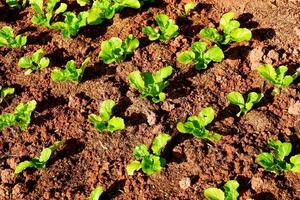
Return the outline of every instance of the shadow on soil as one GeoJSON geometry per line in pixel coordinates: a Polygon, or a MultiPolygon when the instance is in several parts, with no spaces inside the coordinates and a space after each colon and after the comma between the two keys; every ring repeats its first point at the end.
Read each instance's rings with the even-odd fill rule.
{"type": "Polygon", "coordinates": [[[114,199],[115,198],[122,193],[123,189],[125,185],[126,180],[124,178],[123,180],[119,180],[115,182],[101,195],[100,200],[114,199]]]}

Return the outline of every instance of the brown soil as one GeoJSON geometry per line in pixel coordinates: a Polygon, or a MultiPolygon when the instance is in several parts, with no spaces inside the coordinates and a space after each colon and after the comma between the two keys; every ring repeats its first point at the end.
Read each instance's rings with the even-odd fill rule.
{"type": "Polygon", "coordinates": [[[285,1],[281,0],[203,0],[191,14],[188,20],[180,19],[178,12],[183,10],[184,1],[167,0],[158,2],[153,5],[149,5],[140,10],[127,9],[103,25],[84,28],[76,38],[68,40],[62,40],[60,33],[33,25],[30,21],[33,12],[28,8],[19,12],[0,8],[0,26],[7,25],[13,26],[16,31],[28,35],[28,45],[21,49],[0,48],[0,85],[16,87],[16,95],[7,98],[7,103],[2,103],[0,107],[2,113],[11,112],[18,103],[34,99],[39,102],[28,130],[21,132],[15,127],[4,129],[0,136],[0,199],[71,199],[85,199],[94,187],[101,185],[105,190],[102,199],[204,199],[203,189],[214,186],[221,187],[228,179],[237,179],[240,184],[240,200],[250,198],[268,200],[274,199],[291,200],[300,199],[300,175],[295,173],[286,173],[278,176],[265,172],[255,161],[255,156],[263,151],[267,151],[267,138],[276,138],[292,142],[294,147],[292,154],[300,153],[299,139],[300,131],[299,102],[299,79],[274,98],[270,95],[271,85],[264,82],[255,70],[259,63],[267,62],[274,65],[287,64],[291,73],[300,65],[300,2],[296,0],[285,1]],[[199,40],[198,33],[202,27],[216,25],[221,15],[231,9],[239,15],[242,26],[250,28],[253,32],[253,38],[250,43],[235,44],[225,49],[226,60],[219,64],[214,64],[204,71],[197,73],[193,66],[182,65],[176,62],[176,54],[180,51],[189,48],[191,42],[199,40]],[[150,145],[154,137],[162,131],[171,134],[173,138],[163,154],[167,161],[167,166],[159,173],[149,176],[139,172],[132,176],[126,175],[125,165],[132,160],[132,151],[135,145],[142,143],[150,145]],[[172,65],[176,70],[167,89],[168,97],[164,103],[154,105],[148,100],[141,99],[137,93],[128,86],[127,75],[135,69],[154,71],[166,65],[172,65]],[[175,126],[178,121],[198,112],[204,107],[211,105],[215,110],[217,116],[210,129],[222,134],[223,138],[220,142],[212,143],[191,136],[178,133],[175,126]],[[99,61],[98,57],[100,42],[114,36],[124,39],[129,34],[135,34],[140,40],[140,47],[130,59],[119,65],[106,65],[99,61]],[[97,132],[87,120],[88,114],[97,112],[98,108],[102,101],[109,98],[119,102],[114,113],[126,120],[126,130],[110,134],[97,132]],[[141,27],[153,22],[153,16],[163,11],[180,24],[180,36],[168,44],[148,41],[141,32],[141,27]],[[92,61],[88,67],[81,83],[77,85],[66,83],[55,83],[50,80],[50,72],[55,67],[62,67],[70,58],[80,63],[88,56],[92,57],[92,61]],[[20,161],[37,156],[42,149],[63,138],[67,140],[66,144],[56,152],[45,170],[26,170],[14,179],[12,175],[15,167],[20,161]],[[246,115],[239,118],[234,117],[238,108],[229,105],[226,99],[226,94],[234,90],[244,93],[253,90],[266,92],[266,98],[246,115]],[[42,71],[25,76],[23,71],[16,67],[19,58],[42,47],[51,59],[51,66],[42,71]],[[186,189],[179,186],[190,182],[186,189]]]}

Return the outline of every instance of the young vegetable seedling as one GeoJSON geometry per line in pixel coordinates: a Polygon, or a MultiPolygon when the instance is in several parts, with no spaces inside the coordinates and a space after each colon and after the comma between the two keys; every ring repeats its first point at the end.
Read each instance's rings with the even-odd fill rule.
{"type": "Polygon", "coordinates": [[[274,88],[272,92],[272,96],[273,94],[274,96],[279,94],[281,89],[289,86],[300,74],[300,66],[297,70],[294,75],[286,75],[286,73],[288,70],[287,66],[279,66],[275,71],[275,69],[272,65],[268,64],[263,64],[265,65],[260,65],[257,69],[257,70],[261,76],[263,78],[268,81],[274,85],[274,88]]]}
{"type": "Polygon", "coordinates": [[[211,141],[217,141],[221,139],[221,135],[217,133],[207,130],[205,127],[213,121],[214,117],[214,111],[212,107],[206,107],[201,110],[198,116],[190,116],[187,120],[186,122],[181,122],[177,123],[177,130],[182,133],[188,133],[202,139],[207,139],[211,141]]]}
{"type": "Polygon", "coordinates": [[[99,199],[103,192],[103,190],[101,186],[97,186],[90,194],[89,199],[87,200],[99,200],[99,199]]]}
{"type": "Polygon", "coordinates": [[[14,113],[8,113],[1,115],[0,116],[0,130],[10,126],[16,125],[23,131],[27,128],[30,123],[31,119],[31,114],[34,110],[36,107],[37,102],[33,100],[26,103],[21,103],[15,108],[14,113]]]}
{"type": "Polygon", "coordinates": [[[240,24],[237,20],[233,20],[234,16],[235,18],[235,13],[233,12],[229,12],[224,14],[221,18],[220,23],[220,27],[224,34],[225,35],[221,35],[216,28],[213,28],[209,27],[205,28],[200,31],[200,35],[206,39],[213,42],[217,43],[219,45],[226,45],[232,42],[237,42],[248,41],[252,38],[252,34],[250,30],[246,28],[240,28],[240,24]]]}
{"type": "Polygon", "coordinates": [[[131,86],[140,92],[143,98],[147,97],[151,97],[152,101],[155,103],[161,102],[165,100],[166,96],[166,95],[163,91],[169,84],[169,82],[164,80],[172,74],[173,69],[170,65],[159,70],[155,73],[145,72],[141,73],[140,71],[135,71],[130,73],[128,77],[129,82],[131,86]]]}
{"type": "Polygon", "coordinates": [[[5,26],[1,28],[0,33],[0,47],[2,46],[12,48],[20,48],[24,46],[27,42],[27,36],[25,36],[22,34],[15,36],[12,28],[8,26],[5,26]]]}
{"type": "Polygon", "coordinates": [[[191,13],[189,12],[194,9],[197,5],[195,2],[187,2],[189,3],[185,4],[184,8],[185,14],[185,16],[187,16],[191,13]]]}
{"type": "Polygon", "coordinates": [[[11,8],[15,8],[20,9],[25,7],[27,3],[28,0],[7,0],[5,1],[7,5],[11,8]]]}
{"type": "Polygon", "coordinates": [[[54,69],[51,74],[51,79],[54,81],[62,81],[60,82],[70,81],[75,84],[78,84],[81,79],[86,68],[90,60],[90,59],[88,56],[81,65],[81,67],[77,69],[76,66],[75,61],[73,60],[68,61],[66,65],[66,69],[62,70],[58,69],[54,69]]]}
{"type": "Polygon", "coordinates": [[[113,6],[113,2],[110,0],[103,0],[101,1],[94,1],[90,10],[88,11],[87,22],[90,25],[97,25],[102,24],[105,19],[112,19],[115,14],[115,10],[113,6]]]}
{"type": "Polygon", "coordinates": [[[209,188],[204,190],[204,195],[207,200],[238,200],[238,198],[239,194],[237,190],[239,186],[239,184],[237,181],[233,180],[228,180],[230,181],[227,181],[223,188],[224,188],[224,191],[218,188],[209,188]]]}
{"type": "Polygon", "coordinates": [[[112,100],[105,100],[102,104],[99,111],[99,115],[91,114],[88,116],[89,122],[93,123],[95,128],[99,131],[107,131],[112,132],[125,129],[125,126],[124,121],[122,118],[113,116],[114,117],[111,117],[113,108],[115,106],[115,102],[112,100]]]}
{"type": "Polygon", "coordinates": [[[154,28],[150,26],[147,26],[143,27],[142,32],[147,35],[150,41],[154,41],[158,39],[163,42],[166,43],[171,39],[176,37],[179,33],[178,30],[179,28],[172,19],[168,19],[170,18],[166,15],[164,14],[158,14],[155,19],[159,27],[159,30],[154,28]]]}
{"type": "Polygon", "coordinates": [[[135,171],[142,169],[142,171],[148,175],[159,172],[166,164],[166,160],[164,158],[160,157],[161,152],[171,138],[171,136],[167,134],[163,133],[160,133],[154,140],[151,149],[152,149],[152,153],[150,153],[146,145],[143,144],[136,146],[133,152],[133,156],[137,159],[129,163],[126,167],[126,168],[128,175],[133,175],[135,171]]]}
{"type": "Polygon", "coordinates": [[[15,176],[17,175],[28,168],[44,169],[53,152],[61,146],[64,142],[64,140],[56,142],[53,145],[47,148],[43,149],[41,153],[40,152],[40,157],[33,158],[32,160],[26,160],[20,163],[16,166],[14,174],[15,176]]]}
{"type": "Polygon", "coordinates": [[[27,69],[25,73],[26,75],[29,74],[34,71],[43,69],[49,66],[50,61],[48,57],[43,57],[44,55],[44,50],[42,49],[38,49],[32,56],[32,57],[25,56],[20,59],[18,63],[18,65],[19,67],[27,69]]]}
{"type": "Polygon", "coordinates": [[[114,37],[110,39],[101,43],[101,50],[99,54],[99,56],[103,61],[106,65],[113,62],[120,63],[126,59],[129,55],[133,54],[134,50],[139,46],[139,40],[131,34],[129,35],[128,35],[124,42],[120,38],[114,37]]]}
{"type": "Polygon", "coordinates": [[[15,90],[14,88],[9,88],[11,87],[5,88],[3,88],[0,84],[0,103],[2,103],[6,96],[9,95],[14,94],[15,90]]]}
{"type": "Polygon", "coordinates": [[[287,142],[282,142],[278,140],[276,140],[270,139],[268,142],[269,146],[274,150],[270,153],[264,152],[260,154],[256,157],[256,159],[259,165],[260,165],[267,171],[273,172],[277,174],[287,171],[290,171],[300,173],[300,154],[295,155],[291,157],[290,158],[290,163],[286,162],[286,158],[291,152],[292,148],[292,144],[287,142]]]}
{"type": "Polygon", "coordinates": [[[262,98],[263,98],[264,94],[262,93],[250,92],[247,97],[247,101],[245,102],[243,95],[241,93],[237,92],[233,91],[235,92],[230,92],[227,96],[228,101],[232,104],[239,106],[240,110],[238,114],[237,112],[237,116],[238,118],[241,114],[245,114],[248,112],[252,109],[253,105],[259,103],[262,98]]]}
{"type": "Polygon", "coordinates": [[[61,0],[48,0],[46,8],[44,8],[43,1],[44,0],[30,0],[30,3],[35,12],[31,20],[33,24],[36,24],[50,28],[52,28],[51,26],[51,22],[53,18],[54,18],[60,14],[65,12],[67,8],[67,4],[65,3],[60,3],[56,10],[55,8],[56,6],[60,1],[61,0]]]}
{"type": "Polygon", "coordinates": [[[141,5],[139,1],[140,0],[114,0],[114,3],[113,8],[114,8],[116,12],[120,12],[121,11],[125,8],[127,7],[131,8],[138,9],[142,6],[141,5]]]}
{"type": "Polygon", "coordinates": [[[182,64],[187,64],[191,63],[191,62],[195,64],[195,68],[198,70],[206,69],[211,62],[221,62],[224,58],[224,54],[222,50],[216,45],[208,49],[207,47],[207,43],[203,42],[196,42],[192,44],[191,49],[191,50],[180,52],[177,57],[178,62],[182,64]]]}
{"type": "Polygon", "coordinates": [[[86,26],[87,22],[88,12],[82,11],[84,12],[80,12],[77,16],[75,13],[71,12],[67,12],[63,13],[63,15],[65,18],[64,22],[56,22],[51,25],[52,28],[56,30],[61,30],[61,33],[64,39],[72,38],[70,37],[72,36],[76,36],[78,33],[80,28],[86,26]]]}

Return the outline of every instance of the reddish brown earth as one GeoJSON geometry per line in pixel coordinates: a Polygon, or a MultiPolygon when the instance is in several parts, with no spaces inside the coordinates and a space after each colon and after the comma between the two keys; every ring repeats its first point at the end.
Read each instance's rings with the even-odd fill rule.
{"type": "Polygon", "coordinates": [[[183,10],[184,1],[160,0],[155,4],[146,6],[139,10],[127,9],[103,25],[83,28],[75,39],[63,40],[58,32],[35,26],[30,21],[32,14],[30,7],[18,12],[0,8],[0,26],[10,25],[19,33],[25,33],[28,37],[28,44],[23,49],[12,49],[0,48],[0,84],[4,86],[12,86],[16,88],[16,95],[10,96],[0,107],[2,113],[11,112],[18,103],[35,99],[38,103],[28,130],[22,132],[15,127],[4,129],[0,136],[0,199],[26,200],[47,199],[85,199],[94,187],[101,185],[105,189],[102,199],[204,199],[203,192],[206,187],[221,187],[228,179],[237,179],[240,184],[240,199],[245,200],[249,198],[267,200],[271,199],[288,200],[300,199],[300,175],[295,173],[276,175],[264,171],[255,161],[256,155],[263,151],[268,151],[267,141],[270,137],[292,142],[293,146],[293,154],[300,153],[299,79],[275,98],[270,95],[271,85],[262,80],[255,69],[260,63],[269,63],[274,65],[287,64],[291,74],[300,64],[300,2],[296,0],[203,0],[187,19],[179,19],[179,12],[183,10]],[[220,16],[231,9],[237,13],[243,27],[251,28],[254,38],[248,43],[234,44],[225,49],[226,58],[222,63],[211,65],[207,70],[197,73],[192,65],[186,66],[176,63],[176,55],[179,51],[188,49],[191,43],[199,40],[198,32],[205,26],[217,26],[220,16]],[[167,166],[159,173],[149,176],[139,172],[132,176],[126,175],[125,166],[133,159],[132,152],[135,145],[142,143],[150,145],[154,137],[162,131],[171,134],[173,138],[163,154],[167,161],[167,166]],[[172,65],[176,70],[170,80],[170,85],[167,89],[168,97],[164,103],[154,104],[146,99],[141,99],[137,93],[128,86],[127,75],[135,69],[154,71],[166,65],[172,65]],[[216,118],[209,128],[223,135],[223,139],[215,144],[191,136],[178,133],[175,126],[178,121],[198,112],[205,106],[212,106],[216,112],[216,118]],[[98,58],[100,42],[114,36],[124,39],[130,32],[140,38],[140,47],[130,59],[119,65],[104,65],[98,58]],[[98,108],[102,101],[109,98],[119,102],[114,112],[125,119],[126,130],[113,133],[99,133],[87,120],[88,114],[97,112],[98,108]],[[180,35],[168,44],[157,42],[149,42],[141,32],[141,27],[154,21],[153,16],[161,12],[166,13],[180,25],[180,35]],[[54,67],[62,67],[70,59],[81,62],[88,56],[92,57],[92,61],[88,67],[81,83],[77,85],[53,82],[49,79],[51,71],[54,67]],[[15,166],[21,161],[38,156],[42,149],[61,139],[67,139],[66,144],[56,152],[45,170],[27,170],[15,178],[12,177],[15,166]],[[225,94],[234,90],[244,93],[252,90],[265,92],[266,96],[261,103],[244,116],[236,119],[237,108],[228,104],[225,94]],[[51,65],[44,70],[25,76],[23,71],[15,65],[24,54],[29,54],[42,47],[51,59],[51,65]]]}

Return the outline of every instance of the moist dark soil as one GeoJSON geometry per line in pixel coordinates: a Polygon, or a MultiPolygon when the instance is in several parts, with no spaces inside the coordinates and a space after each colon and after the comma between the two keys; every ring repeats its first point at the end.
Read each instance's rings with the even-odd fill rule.
{"type": "Polygon", "coordinates": [[[255,156],[264,151],[268,151],[267,142],[269,138],[284,140],[293,143],[293,154],[300,153],[300,110],[299,79],[275,97],[269,95],[273,86],[264,81],[255,70],[260,63],[269,63],[275,66],[288,65],[290,74],[300,65],[300,2],[296,0],[285,1],[281,0],[202,0],[186,20],[180,17],[184,4],[189,1],[159,0],[153,4],[146,5],[140,10],[126,9],[102,25],[82,28],[77,37],[64,41],[59,32],[33,25],[30,20],[33,13],[29,7],[20,11],[0,7],[0,26],[8,25],[13,27],[17,33],[23,33],[28,36],[27,46],[20,49],[0,48],[0,84],[4,86],[12,86],[16,88],[16,94],[8,97],[0,106],[1,113],[12,112],[18,103],[34,99],[39,103],[32,116],[32,121],[28,129],[22,132],[16,127],[5,128],[0,135],[0,199],[26,200],[47,199],[86,199],[94,187],[101,185],[105,191],[101,199],[204,199],[203,190],[209,187],[222,187],[227,180],[234,179],[240,183],[240,199],[285,200],[300,199],[300,175],[295,173],[286,173],[278,175],[264,171],[255,161],[255,156]],[[191,43],[200,39],[198,33],[204,26],[217,26],[221,15],[231,10],[236,12],[241,25],[251,29],[253,33],[253,39],[249,42],[234,44],[224,48],[226,59],[221,63],[214,63],[206,70],[197,73],[193,65],[182,65],[175,61],[178,52],[188,49],[191,43]],[[172,140],[163,153],[167,161],[166,167],[159,173],[148,176],[139,171],[133,176],[127,176],[125,166],[133,159],[132,152],[134,146],[143,143],[150,146],[153,138],[162,131],[172,135],[172,140]],[[127,75],[134,70],[155,71],[167,65],[174,66],[175,72],[170,79],[170,84],[166,91],[168,96],[165,102],[156,104],[147,99],[141,99],[138,93],[129,87],[127,75]],[[209,129],[224,135],[221,141],[213,143],[180,133],[176,129],[176,123],[198,113],[205,106],[213,106],[217,116],[209,129]],[[120,64],[105,65],[98,58],[101,42],[112,37],[124,38],[129,34],[133,34],[140,39],[140,46],[131,58],[120,64]],[[118,102],[113,114],[125,118],[126,130],[111,133],[100,133],[86,120],[89,114],[98,112],[99,105],[106,99],[112,99],[118,102]],[[154,23],[154,16],[158,13],[165,13],[175,20],[180,27],[180,35],[166,44],[148,41],[141,31],[142,26],[154,23]],[[51,82],[50,72],[56,67],[63,68],[68,60],[73,59],[79,64],[88,56],[92,58],[80,84],[51,82]],[[12,176],[18,162],[37,156],[42,149],[61,139],[66,139],[67,143],[54,153],[45,170],[27,170],[16,177],[12,176]],[[239,118],[234,115],[239,111],[235,106],[231,106],[226,99],[226,93],[237,90],[242,93],[257,91],[265,92],[265,98],[247,114],[239,118]],[[27,76],[16,64],[20,57],[31,54],[39,48],[43,48],[51,61],[50,67],[27,76]]]}

